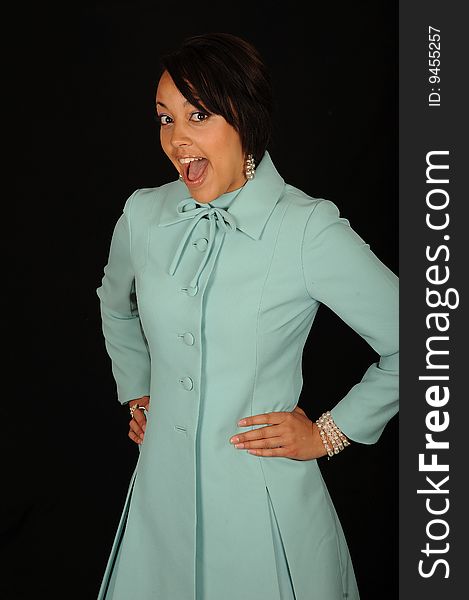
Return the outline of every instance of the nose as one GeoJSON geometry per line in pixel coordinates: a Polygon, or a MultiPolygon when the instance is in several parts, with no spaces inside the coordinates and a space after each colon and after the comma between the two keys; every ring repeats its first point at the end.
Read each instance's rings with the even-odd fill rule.
{"type": "Polygon", "coordinates": [[[189,134],[188,127],[182,120],[180,120],[173,123],[171,130],[171,144],[176,148],[183,145],[191,145],[192,143],[191,139],[189,134]]]}

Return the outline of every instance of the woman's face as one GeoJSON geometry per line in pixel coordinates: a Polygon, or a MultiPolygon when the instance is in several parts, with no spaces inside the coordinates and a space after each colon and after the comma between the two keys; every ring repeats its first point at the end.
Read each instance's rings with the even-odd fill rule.
{"type": "Polygon", "coordinates": [[[160,139],[163,150],[182,176],[193,198],[200,203],[210,202],[222,194],[238,189],[246,182],[244,167],[245,159],[239,135],[223,116],[201,112],[187,101],[175,85],[169,74],[166,70],[160,78],[156,94],[156,111],[161,124],[160,139]],[[199,160],[189,161],[191,157],[199,160]]]}

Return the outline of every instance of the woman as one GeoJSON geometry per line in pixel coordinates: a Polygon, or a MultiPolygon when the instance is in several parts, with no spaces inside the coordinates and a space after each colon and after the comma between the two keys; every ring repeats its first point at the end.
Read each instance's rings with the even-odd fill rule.
{"type": "Polygon", "coordinates": [[[268,72],[254,47],[229,33],[189,37],[181,49],[165,57],[155,99],[163,149],[179,174],[179,179],[156,188],[136,190],[127,201],[115,229],[99,295],[105,339],[117,385],[119,402],[131,406],[130,438],[139,444],[139,455],[98,599],[255,600],[355,600],[360,597],[344,535],[316,460],[345,448],[350,443],[374,444],[398,408],[398,279],[373,253],[330,200],[313,198],[283,181],[266,150],[271,131],[272,96],[268,72]],[[329,412],[312,420],[296,405],[302,388],[301,360],[303,347],[321,302],[330,307],[375,349],[381,357],[329,412]]]}

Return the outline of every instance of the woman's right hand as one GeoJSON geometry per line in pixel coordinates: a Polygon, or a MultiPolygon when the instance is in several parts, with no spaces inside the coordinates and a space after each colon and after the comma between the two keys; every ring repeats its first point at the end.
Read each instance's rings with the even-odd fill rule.
{"type": "MultiPolygon", "coordinates": [[[[133,418],[129,422],[130,429],[128,435],[132,440],[138,444],[142,443],[144,439],[144,434],[146,426],[146,416],[143,410],[139,409],[136,409],[133,414],[133,418]]],[[[129,407],[134,405],[145,406],[146,410],[148,411],[150,400],[150,396],[144,396],[140,398],[129,401],[129,407]]]]}

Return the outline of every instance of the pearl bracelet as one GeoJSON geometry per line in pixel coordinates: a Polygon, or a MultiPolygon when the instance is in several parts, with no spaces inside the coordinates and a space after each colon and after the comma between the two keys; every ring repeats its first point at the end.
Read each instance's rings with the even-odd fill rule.
{"type": "Polygon", "coordinates": [[[335,423],[330,412],[328,411],[321,415],[321,417],[316,421],[323,444],[328,455],[328,459],[338,453],[346,447],[350,445],[350,441],[345,436],[335,423]]]}

